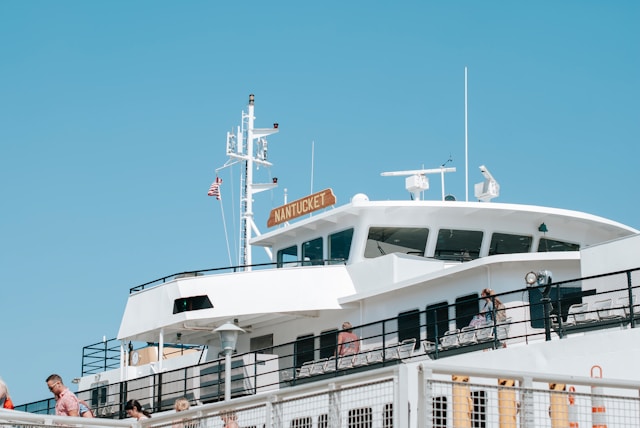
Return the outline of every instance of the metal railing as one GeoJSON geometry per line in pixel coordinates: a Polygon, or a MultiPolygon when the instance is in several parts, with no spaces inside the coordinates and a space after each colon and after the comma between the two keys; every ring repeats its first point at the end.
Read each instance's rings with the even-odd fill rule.
{"type": "Polygon", "coordinates": [[[152,418],[140,421],[126,420],[121,421],[36,415],[27,413],[0,410],[0,425],[43,427],[64,425],[80,428],[92,426],[129,427],[218,428],[223,426],[223,418],[234,418],[242,428],[254,427],[287,428],[295,427],[356,428],[366,427],[375,428],[413,427],[424,428],[452,428],[466,426],[489,428],[507,427],[534,428],[605,426],[609,428],[640,427],[640,387],[636,382],[595,378],[455,367],[437,362],[414,362],[320,381],[271,392],[244,397],[235,400],[195,406],[184,412],[167,411],[153,414],[152,418]]]}
{"type": "MultiPolygon", "coordinates": [[[[455,316],[439,322],[437,308],[416,312],[415,317],[409,317],[405,314],[372,323],[356,326],[354,330],[360,338],[361,352],[349,361],[334,356],[338,330],[244,354],[234,355],[232,361],[232,394],[233,398],[297,386],[404,362],[429,359],[446,361],[446,357],[487,348],[498,348],[508,343],[542,341],[546,339],[545,325],[552,329],[553,340],[576,333],[603,328],[635,327],[634,317],[640,314],[640,310],[633,311],[633,307],[638,305],[638,277],[639,269],[554,284],[557,293],[551,300],[551,314],[558,322],[545,324],[537,288],[524,288],[510,292],[520,296],[529,296],[521,304],[509,306],[506,311],[510,321],[499,325],[495,320],[488,328],[490,334],[480,341],[480,330],[471,330],[472,340],[464,343],[460,340],[452,347],[446,347],[442,340],[447,333],[443,329],[467,325],[472,315],[478,308],[478,299],[455,303],[446,308],[446,312],[455,316]],[[568,324],[570,302],[586,299],[616,301],[632,296],[625,306],[616,307],[621,317],[596,319],[602,310],[588,310],[586,314],[593,318],[589,322],[568,324]],[[508,314],[527,311],[529,318],[511,318],[508,314]],[[401,344],[413,340],[413,346],[403,354],[400,349],[401,344]],[[465,315],[455,311],[456,307],[461,310],[468,307],[475,308],[465,315]],[[605,282],[609,285],[605,291],[596,291],[605,282]],[[564,295],[561,288],[570,292],[564,295]],[[541,328],[530,328],[536,324],[541,328]],[[410,319],[418,320],[413,324],[410,319]]],[[[186,396],[194,403],[206,403],[220,401],[224,396],[224,360],[220,359],[184,368],[160,373],[106,386],[98,393],[94,390],[81,391],[77,394],[90,404],[96,414],[102,417],[121,418],[125,416],[122,406],[129,399],[136,399],[157,413],[170,409],[175,398],[186,396]]],[[[21,410],[45,414],[54,412],[54,399],[48,399],[19,406],[21,410]]],[[[504,298],[508,293],[497,296],[504,298]]]]}

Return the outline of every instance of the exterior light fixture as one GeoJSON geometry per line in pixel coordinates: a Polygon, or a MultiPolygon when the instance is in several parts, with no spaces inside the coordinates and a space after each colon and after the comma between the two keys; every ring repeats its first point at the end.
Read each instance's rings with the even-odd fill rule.
{"type": "Polygon", "coordinates": [[[225,355],[225,401],[229,401],[231,394],[231,355],[235,349],[237,341],[238,334],[245,331],[231,322],[227,322],[213,331],[218,333],[220,337],[221,345],[225,355]]]}
{"type": "Polygon", "coordinates": [[[544,233],[548,232],[548,229],[545,223],[544,222],[540,224],[538,228],[538,231],[544,233]]]}

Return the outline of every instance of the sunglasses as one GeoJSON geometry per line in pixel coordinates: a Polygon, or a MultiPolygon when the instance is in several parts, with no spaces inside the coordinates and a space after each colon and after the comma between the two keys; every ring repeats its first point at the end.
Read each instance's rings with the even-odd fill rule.
{"type": "Polygon", "coordinates": [[[51,391],[53,391],[54,387],[61,382],[58,381],[52,384],[53,385],[48,386],[48,389],[51,391]]]}

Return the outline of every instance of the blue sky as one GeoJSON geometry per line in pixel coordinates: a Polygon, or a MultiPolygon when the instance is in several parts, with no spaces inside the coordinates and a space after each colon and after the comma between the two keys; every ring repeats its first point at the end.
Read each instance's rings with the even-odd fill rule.
{"type": "MultiPolygon", "coordinates": [[[[68,384],[81,373],[81,347],[116,336],[130,287],[173,273],[229,265],[221,209],[230,228],[237,222],[237,184],[223,171],[222,204],[205,195],[217,169],[225,163],[225,134],[237,126],[250,93],[256,94],[256,126],[280,125],[280,133],[269,139],[273,169],[259,173],[279,178],[280,188],[256,196],[256,220],[264,233],[269,209],[282,204],[286,188],[289,201],[331,186],[340,205],[361,191],[373,199],[408,199],[402,177],[380,177],[380,172],[437,167],[449,159],[459,172],[446,177],[447,191],[464,200],[464,66],[469,68],[469,184],[483,180],[477,167],[484,163],[501,184],[500,202],[546,205],[589,212],[640,228],[637,197],[640,121],[640,3],[633,1],[459,1],[351,2],[75,1],[0,1],[0,181],[2,202],[0,261],[3,331],[0,371],[17,405],[50,397],[44,381],[51,372],[60,373],[68,384]]],[[[429,198],[439,198],[439,177],[433,177],[429,198]]]]}

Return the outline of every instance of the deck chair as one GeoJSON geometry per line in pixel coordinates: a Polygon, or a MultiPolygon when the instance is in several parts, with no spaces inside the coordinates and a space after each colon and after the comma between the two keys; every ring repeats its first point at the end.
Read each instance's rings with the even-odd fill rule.
{"type": "Polygon", "coordinates": [[[565,323],[567,326],[586,323],[591,322],[595,320],[589,312],[589,308],[588,303],[583,303],[579,304],[574,304],[569,307],[567,319],[565,323]]]}
{"type": "Polygon", "coordinates": [[[310,373],[311,376],[321,374],[323,373],[325,364],[327,362],[327,358],[321,358],[323,359],[315,360],[311,368],[310,373]]]}
{"type": "Polygon", "coordinates": [[[385,360],[390,360],[397,359],[399,358],[398,349],[399,345],[398,344],[394,344],[385,348],[384,355],[385,360]]]}
{"type": "Polygon", "coordinates": [[[362,353],[355,354],[353,357],[352,362],[352,366],[355,367],[363,366],[368,364],[369,363],[368,358],[368,352],[360,352],[362,353]]]}
{"type": "Polygon", "coordinates": [[[336,367],[337,363],[335,358],[331,357],[333,358],[326,359],[328,360],[324,363],[322,370],[323,373],[327,373],[336,371],[336,367]]]}
{"type": "Polygon", "coordinates": [[[613,305],[612,299],[605,299],[593,303],[592,309],[596,311],[597,316],[599,320],[612,320],[614,319],[623,318],[623,312],[618,308],[614,308],[613,305]]]}
{"type": "Polygon", "coordinates": [[[401,342],[397,349],[398,353],[398,357],[402,360],[409,358],[413,355],[413,350],[414,352],[416,342],[416,338],[409,338],[411,339],[406,339],[401,342]]]}
{"type": "Polygon", "coordinates": [[[436,346],[435,342],[425,340],[421,342],[424,350],[427,354],[435,351],[436,347],[436,346]]]}
{"type": "Polygon", "coordinates": [[[440,338],[440,342],[442,349],[454,348],[459,346],[459,340],[458,336],[460,331],[457,329],[446,331],[444,337],[440,338]]]}
{"type": "Polygon", "coordinates": [[[303,363],[303,364],[300,368],[297,375],[298,378],[310,377],[311,375],[311,370],[314,364],[314,361],[310,361],[303,363]]]}
{"type": "Polygon", "coordinates": [[[352,367],[353,367],[353,363],[355,356],[351,355],[340,357],[338,359],[338,370],[348,369],[352,367]]]}
{"type": "Polygon", "coordinates": [[[489,326],[484,326],[476,329],[475,335],[476,339],[476,342],[481,342],[492,341],[494,338],[494,329],[492,325],[487,325],[489,326]]]}
{"type": "Polygon", "coordinates": [[[367,355],[367,360],[368,364],[372,364],[376,363],[381,362],[384,360],[384,349],[382,348],[375,348],[370,351],[367,355]]]}
{"type": "Polygon", "coordinates": [[[472,326],[468,326],[462,328],[458,336],[459,345],[461,346],[473,344],[477,343],[476,334],[476,327],[472,326]]]}
{"type": "MultiPolygon", "coordinates": [[[[622,307],[625,318],[630,316],[630,304],[628,296],[624,297],[620,297],[617,302],[620,307],[622,307]]],[[[633,307],[634,317],[640,316],[640,306],[638,303],[637,296],[633,295],[632,297],[634,305],[633,307]]]]}

